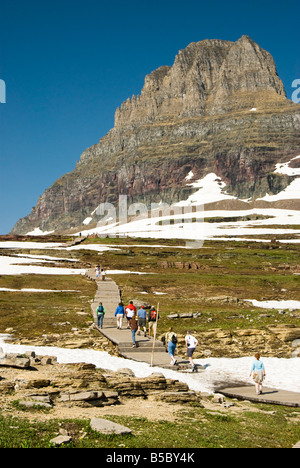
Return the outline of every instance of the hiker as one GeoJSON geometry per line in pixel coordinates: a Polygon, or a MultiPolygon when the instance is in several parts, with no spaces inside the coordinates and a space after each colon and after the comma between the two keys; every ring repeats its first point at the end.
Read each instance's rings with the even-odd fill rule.
{"type": "Polygon", "coordinates": [[[133,343],[132,347],[134,348],[136,347],[136,343],[135,336],[138,329],[138,324],[136,315],[135,314],[130,318],[129,323],[131,329],[132,335],[132,339],[133,343]]]}
{"type": "Polygon", "coordinates": [[[100,272],[102,281],[105,281],[106,277],[106,273],[104,269],[101,269],[101,274],[100,272]]]}
{"type": "Polygon", "coordinates": [[[133,304],[133,301],[130,301],[129,305],[125,308],[125,312],[128,323],[127,327],[129,330],[130,326],[129,322],[132,317],[136,314],[136,308],[133,304]]]}
{"type": "Polygon", "coordinates": [[[97,316],[97,323],[98,327],[100,326],[101,330],[103,327],[103,320],[105,313],[105,309],[101,301],[100,303],[96,310],[97,316]]]}
{"type": "Polygon", "coordinates": [[[264,364],[263,363],[260,359],[260,354],[256,353],[254,357],[255,357],[255,361],[253,363],[250,373],[250,378],[252,373],[253,373],[253,379],[255,383],[256,391],[256,395],[262,394],[262,384],[265,377],[266,376],[264,364]]]}
{"type": "Polygon", "coordinates": [[[146,323],[147,313],[143,304],[140,309],[137,311],[138,321],[138,330],[137,334],[140,335],[140,331],[142,327],[144,332],[144,337],[146,337],[146,323]]]}
{"type": "Polygon", "coordinates": [[[97,265],[95,268],[96,279],[97,278],[100,276],[100,269],[97,265]]]}
{"type": "Polygon", "coordinates": [[[170,327],[169,330],[170,331],[166,333],[165,338],[165,342],[167,346],[169,355],[171,358],[171,365],[176,365],[177,361],[174,356],[175,355],[175,351],[177,344],[177,336],[174,332],[172,327],[170,327]]]}
{"type": "Polygon", "coordinates": [[[153,331],[154,337],[156,333],[157,321],[159,318],[158,314],[154,306],[152,306],[149,313],[148,317],[149,333],[149,338],[151,335],[151,330],[153,327],[153,331]]]}
{"type": "Polygon", "coordinates": [[[122,302],[120,302],[117,308],[115,314],[116,319],[117,317],[117,329],[122,329],[122,322],[125,315],[125,310],[122,302]]]}
{"type": "Polygon", "coordinates": [[[197,345],[198,345],[198,340],[193,336],[192,336],[190,331],[187,331],[187,334],[185,338],[186,347],[187,351],[187,355],[189,359],[190,364],[192,368],[192,371],[195,372],[196,370],[196,368],[192,357],[197,345]]]}

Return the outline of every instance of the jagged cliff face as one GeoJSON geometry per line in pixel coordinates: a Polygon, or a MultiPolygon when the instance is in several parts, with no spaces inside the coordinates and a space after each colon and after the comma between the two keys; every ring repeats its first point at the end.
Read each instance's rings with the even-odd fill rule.
{"type": "Polygon", "coordinates": [[[277,75],[274,61],[270,54],[263,50],[249,38],[245,36],[235,43],[216,40],[208,40],[191,44],[184,50],[180,51],[175,60],[173,67],[161,67],[146,77],[144,87],[140,96],[128,100],[117,110],[115,120],[116,129],[157,121],[204,116],[209,116],[226,113],[235,110],[247,109],[259,102],[261,91],[265,100],[280,101],[280,97],[285,95],[283,84],[277,75]]]}
{"type": "Polygon", "coordinates": [[[273,58],[248,37],[244,36],[236,42],[209,40],[190,44],[186,49],[179,52],[172,67],[164,66],[146,76],[141,95],[127,100],[116,111],[114,128],[98,143],[85,151],[73,172],[62,177],[42,195],[32,213],[17,223],[12,232],[23,234],[38,227],[44,231],[63,230],[79,226],[102,202],[117,203],[119,194],[128,195],[130,203],[140,201],[148,204],[162,200],[170,204],[187,198],[191,190],[187,187],[185,178],[191,170],[197,180],[211,172],[216,173],[227,185],[227,192],[242,198],[263,196],[266,192],[274,194],[284,189],[289,183],[289,177],[274,173],[275,164],[287,161],[300,154],[300,107],[287,99],[282,82],[277,74],[273,58]]]}

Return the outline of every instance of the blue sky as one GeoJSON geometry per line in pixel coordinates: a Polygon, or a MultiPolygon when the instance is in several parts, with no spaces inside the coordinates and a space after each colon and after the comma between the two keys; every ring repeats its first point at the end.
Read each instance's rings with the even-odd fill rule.
{"type": "Polygon", "coordinates": [[[299,4],[295,0],[277,1],[219,1],[173,0],[129,1],[77,0],[0,0],[0,78],[6,82],[6,104],[0,104],[0,234],[8,233],[19,218],[27,215],[36,204],[40,195],[62,175],[73,170],[83,151],[88,147],[96,143],[113,127],[115,110],[125,100],[135,94],[139,94],[143,86],[145,75],[162,65],[172,65],[179,50],[185,48],[189,43],[214,38],[235,41],[244,34],[248,35],[262,47],[272,54],[276,62],[278,73],[283,81],[289,98],[293,91],[291,85],[294,79],[300,79],[299,28],[299,4]]]}

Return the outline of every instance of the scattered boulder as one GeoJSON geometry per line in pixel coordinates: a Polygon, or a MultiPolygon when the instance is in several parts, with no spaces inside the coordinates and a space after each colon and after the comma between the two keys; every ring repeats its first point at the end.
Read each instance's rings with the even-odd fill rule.
{"type": "Polygon", "coordinates": [[[184,391],[182,392],[163,392],[159,395],[159,399],[162,401],[169,403],[182,405],[183,404],[188,404],[192,402],[196,403],[200,403],[200,398],[198,394],[192,391],[184,391]]]}
{"type": "Polygon", "coordinates": [[[56,446],[59,446],[70,443],[72,440],[73,439],[69,436],[66,436],[60,435],[50,441],[50,443],[56,446]]]}
{"type": "Polygon", "coordinates": [[[48,387],[50,384],[50,379],[45,379],[33,378],[30,376],[24,377],[20,376],[20,377],[15,378],[15,389],[17,390],[22,389],[26,389],[39,388],[48,387]]]}
{"type": "Polygon", "coordinates": [[[46,409],[51,409],[52,407],[52,405],[48,403],[46,403],[39,401],[22,400],[18,403],[22,406],[24,406],[27,408],[36,408],[38,407],[46,409]]]}
{"type": "Polygon", "coordinates": [[[29,358],[19,354],[12,353],[8,353],[6,354],[2,352],[0,355],[0,366],[11,367],[25,369],[30,367],[30,360],[29,358]]]}
{"type": "Polygon", "coordinates": [[[102,434],[107,434],[105,435],[113,434],[122,435],[126,434],[130,434],[133,432],[129,428],[113,422],[104,419],[96,418],[92,418],[90,422],[90,425],[93,430],[102,434]]]}
{"type": "Polygon", "coordinates": [[[119,404],[119,398],[118,393],[112,391],[107,390],[103,391],[88,391],[84,392],[72,393],[65,392],[60,394],[58,401],[61,403],[73,403],[77,405],[84,406],[92,406],[101,407],[111,405],[119,404]]]}
{"type": "Polygon", "coordinates": [[[215,393],[212,399],[212,403],[216,403],[221,404],[225,402],[225,398],[224,395],[217,393],[215,393]]]}

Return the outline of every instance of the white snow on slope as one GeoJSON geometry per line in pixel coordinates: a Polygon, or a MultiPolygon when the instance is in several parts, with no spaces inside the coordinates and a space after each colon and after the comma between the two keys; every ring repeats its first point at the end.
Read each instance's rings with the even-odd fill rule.
{"type": "MultiPolygon", "coordinates": [[[[295,236],[300,235],[300,230],[288,229],[284,226],[300,224],[300,214],[298,210],[263,208],[247,209],[247,200],[242,200],[245,204],[245,210],[221,210],[205,211],[204,204],[222,201],[239,200],[225,191],[226,184],[212,172],[201,179],[191,182],[195,176],[191,170],[185,178],[186,185],[197,189],[192,195],[171,207],[167,206],[167,211],[162,210],[158,215],[158,210],[149,212],[147,217],[140,217],[127,222],[120,223],[112,219],[110,224],[100,225],[96,228],[82,232],[83,235],[93,234],[104,235],[115,235],[137,237],[180,239],[190,239],[201,240],[217,238],[221,239],[227,236],[271,235],[275,234],[282,235],[287,234],[295,236]],[[235,218],[251,215],[258,215],[269,216],[269,219],[238,221],[226,221],[226,218],[235,218]],[[224,218],[224,222],[205,222],[209,218],[218,218],[224,218]],[[274,228],[273,225],[283,226],[274,228]],[[263,230],[260,226],[264,226],[263,230]]],[[[270,201],[300,199],[300,177],[293,181],[285,190],[276,195],[267,195],[259,200],[270,201]]],[[[282,164],[277,164],[274,172],[287,173],[291,175],[299,175],[300,169],[293,169],[289,167],[290,162],[282,164]]]]}
{"type": "Polygon", "coordinates": [[[276,164],[276,168],[274,172],[276,173],[289,175],[290,176],[295,176],[299,175],[300,177],[300,168],[294,168],[290,167],[290,163],[293,161],[300,159],[300,155],[294,158],[290,161],[289,162],[276,164]]]}
{"type": "Polygon", "coordinates": [[[53,275],[64,275],[85,274],[85,269],[71,269],[73,268],[36,266],[33,264],[36,263],[47,262],[47,260],[43,260],[35,258],[26,258],[6,256],[0,256],[0,275],[13,275],[30,274],[53,275]]]}
{"type": "MultiPolygon", "coordinates": [[[[182,373],[167,369],[156,367],[152,367],[146,363],[138,362],[127,359],[111,356],[105,352],[86,349],[67,349],[52,347],[39,347],[20,345],[12,345],[6,342],[8,337],[4,335],[0,335],[0,346],[5,353],[24,353],[27,351],[35,351],[37,355],[49,355],[56,356],[59,363],[75,363],[82,362],[94,364],[98,368],[116,371],[121,368],[128,368],[132,370],[137,377],[146,377],[156,372],[160,372],[167,378],[178,380],[187,384],[191,390],[205,392],[213,393],[219,384],[228,385],[234,383],[247,384],[251,384],[252,380],[249,377],[250,370],[253,360],[252,356],[234,359],[228,358],[218,358],[196,359],[195,362],[205,368],[197,374],[187,373],[182,373]]],[[[266,358],[262,357],[266,369],[267,377],[265,381],[265,386],[285,390],[300,392],[300,359],[266,358]]]]}
{"type": "Polygon", "coordinates": [[[246,300],[250,302],[256,307],[258,307],[268,309],[278,309],[289,310],[291,311],[300,309],[300,301],[292,300],[280,300],[282,301],[272,300],[261,301],[255,300],[248,300],[250,299],[246,300]]]}
{"type": "MultiPolygon", "coordinates": [[[[187,200],[179,202],[174,206],[186,206],[199,205],[223,200],[227,200],[238,199],[235,197],[227,194],[224,190],[226,184],[218,177],[214,173],[210,173],[202,179],[195,181],[197,182],[188,183],[187,185],[199,190],[189,196],[187,200]]],[[[190,172],[186,179],[190,180],[192,177],[190,172]]]]}

